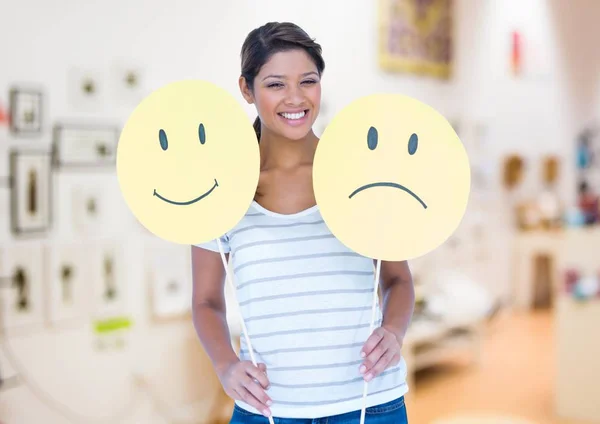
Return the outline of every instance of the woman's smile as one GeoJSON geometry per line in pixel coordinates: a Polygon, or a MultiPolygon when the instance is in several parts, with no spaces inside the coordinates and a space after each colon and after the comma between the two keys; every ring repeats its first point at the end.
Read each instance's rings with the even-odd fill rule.
{"type": "Polygon", "coordinates": [[[288,125],[295,126],[293,127],[304,125],[308,121],[309,117],[310,109],[304,109],[304,110],[292,112],[281,112],[277,115],[288,125]]]}

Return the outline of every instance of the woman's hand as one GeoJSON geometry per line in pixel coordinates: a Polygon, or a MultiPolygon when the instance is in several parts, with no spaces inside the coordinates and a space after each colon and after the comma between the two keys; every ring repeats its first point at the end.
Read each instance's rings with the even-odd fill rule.
{"type": "Polygon", "coordinates": [[[243,361],[237,360],[226,367],[221,371],[216,371],[226,394],[233,399],[245,402],[263,413],[267,417],[271,413],[269,407],[272,402],[266,391],[269,387],[269,381],[266,374],[266,365],[262,363],[258,363],[258,368],[253,365],[251,361],[243,361]]]}
{"type": "Polygon", "coordinates": [[[361,356],[364,360],[360,367],[359,371],[364,377],[365,381],[370,381],[389,367],[399,363],[401,356],[401,342],[394,332],[384,326],[376,329],[368,339],[361,351],[361,356]]]}

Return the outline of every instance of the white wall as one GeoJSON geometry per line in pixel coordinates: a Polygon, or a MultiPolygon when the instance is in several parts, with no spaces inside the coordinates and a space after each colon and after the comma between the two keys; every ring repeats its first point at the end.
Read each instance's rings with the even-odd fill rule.
{"type": "MultiPolygon", "coordinates": [[[[308,0],[297,5],[273,0],[204,2],[189,0],[170,2],[131,0],[123,1],[25,0],[14,2],[3,1],[0,14],[0,38],[4,40],[0,78],[0,101],[7,102],[8,87],[18,82],[39,84],[47,93],[45,129],[42,139],[22,140],[4,136],[9,141],[0,140],[0,176],[5,176],[8,170],[4,155],[7,146],[49,146],[51,125],[58,120],[85,120],[122,125],[135,104],[120,105],[109,85],[113,66],[120,63],[142,66],[145,94],[171,81],[186,78],[205,78],[223,86],[238,98],[253,120],[255,113],[238,95],[239,50],[247,32],[269,20],[291,20],[301,25],[323,45],[327,67],[322,90],[329,118],[354,98],[376,91],[400,92],[417,97],[469,128],[482,121],[489,129],[488,151],[494,167],[504,153],[517,151],[527,156],[531,167],[524,193],[535,191],[537,172],[535,161],[547,151],[570,160],[575,130],[590,117],[594,106],[600,112],[598,69],[600,54],[595,45],[600,36],[594,17],[599,15],[600,3],[591,0],[574,2],[457,0],[456,5],[456,69],[453,81],[441,82],[426,78],[386,74],[378,70],[376,53],[377,15],[373,2],[308,0]],[[102,99],[96,108],[76,109],[68,101],[68,74],[74,68],[93,70],[103,81],[102,99]],[[521,28],[527,41],[536,44],[530,52],[536,59],[523,79],[514,80],[508,75],[509,31],[521,28]]],[[[105,354],[94,351],[89,319],[77,321],[65,329],[43,329],[34,333],[22,332],[9,339],[14,353],[36,383],[56,400],[89,417],[111,415],[126,406],[133,390],[130,380],[130,370],[137,370],[154,383],[154,389],[169,405],[181,405],[198,397],[207,383],[202,366],[204,360],[189,320],[154,326],[150,320],[144,277],[143,248],[147,240],[122,203],[114,172],[89,175],[64,172],[56,176],[55,225],[45,245],[77,240],[85,244],[100,236],[121,244],[127,256],[123,277],[128,286],[130,313],[136,324],[126,349],[105,354]],[[82,237],[72,230],[69,199],[74,185],[104,188],[114,221],[99,234],[82,237]]],[[[47,407],[26,387],[0,394],[0,418],[8,423],[69,423],[47,407]]],[[[496,278],[483,281],[496,295],[506,296],[510,288],[506,206],[493,202],[487,219],[498,224],[491,234],[495,261],[485,274],[496,278]]],[[[165,423],[146,400],[121,422],[165,423]]],[[[20,244],[11,239],[8,230],[8,214],[0,214],[0,239],[8,249],[20,244]]],[[[0,191],[0,209],[8,211],[8,191],[0,191]]],[[[5,355],[0,355],[0,371],[10,373],[5,355]]],[[[569,197],[570,181],[563,188],[563,194],[569,197]]]]}

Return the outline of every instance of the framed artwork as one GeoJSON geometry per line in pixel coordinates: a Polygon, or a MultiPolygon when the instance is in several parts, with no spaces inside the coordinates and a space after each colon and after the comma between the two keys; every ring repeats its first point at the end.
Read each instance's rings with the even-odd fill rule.
{"type": "Polygon", "coordinates": [[[82,235],[100,235],[106,232],[108,215],[109,210],[107,201],[105,184],[87,182],[74,185],[71,189],[72,219],[73,230],[82,235]]]}
{"type": "Polygon", "coordinates": [[[45,250],[46,268],[48,279],[46,298],[47,302],[47,317],[49,324],[54,325],[75,320],[84,316],[88,308],[88,295],[89,291],[88,276],[88,267],[85,261],[86,259],[84,246],[76,244],[48,244],[45,250]]]}
{"type": "Polygon", "coordinates": [[[92,282],[93,292],[93,315],[95,319],[107,319],[116,317],[126,315],[127,301],[126,287],[124,283],[122,255],[118,243],[107,241],[99,241],[93,243],[90,251],[90,258],[88,280],[92,282]]]}
{"type": "Polygon", "coordinates": [[[68,167],[102,167],[115,166],[117,145],[120,133],[120,129],[116,126],[108,126],[56,124],[53,129],[53,165],[59,168],[68,167]]]}
{"type": "Polygon", "coordinates": [[[452,0],[379,0],[379,63],[382,69],[394,72],[401,72],[432,76],[446,80],[450,76],[453,55],[452,0]]]}
{"type": "Polygon", "coordinates": [[[146,249],[146,267],[150,291],[152,314],[153,319],[159,321],[187,317],[191,312],[192,279],[189,247],[185,246],[164,244],[157,242],[146,249]]]}
{"type": "Polygon", "coordinates": [[[9,155],[11,191],[11,228],[14,235],[38,235],[49,231],[52,220],[52,180],[51,157],[50,152],[33,150],[29,151],[21,150],[11,150],[9,155]]]}
{"type": "Polygon", "coordinates": [[[0,321],[6,330],[19,329],[31,329],[43,326],[44,322],[44,279],[42,246],[38,243],[29,243],[23,244],[19,243],[10,246],[2,245],[0,252],[0,275],[3,281],[3,302],[0,321]]]}
{"type": "Polygon", "coordinates": [[[67,94],[69,103],[74,110],[81,110],[94,111],[99,109],[103,100],[104,90],[102,73],[97,70],[74,67],[68,70],[67,81],[67,94]]]}
{"type": "Polygon", "coordinates": [[[9,128],[11,132],[16,135],[38,135],[42,133],[43,111],[43,94],[41,90],[24,88],[17,88],[15,87],[10,89],[9,96],[9,103],[10,113],[9,128]]]}
{"type": "Polygon", "coordinates": [[[114,96],[117,104],[126,107],[135,107],[138,103],[142,101],[145,95],[144,80],[145,75],[141,65],[132,61],[126,61],[122,60],[114,63],[112,67],[111,78],[114,96]]]}

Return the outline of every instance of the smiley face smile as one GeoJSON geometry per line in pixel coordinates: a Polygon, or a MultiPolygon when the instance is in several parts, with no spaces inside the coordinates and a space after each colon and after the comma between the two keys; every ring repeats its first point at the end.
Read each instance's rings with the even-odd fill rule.
{"type": "Polygon", "coordinates": [[[154,189],[153,195],[166,202],[175,205],[190,205],[204,198],[210,194],[217,186],[218,188],[218,183],[216,179],[215,178],[213,187],[210,190],[196,198],[188,201],[182,202],[173,201],[162,196],[154,189]]]}
{"type": "Polygon", "coordinates": [[[427,205],[420,199],[421,198],[409,189],[399,184],[391,182],[380,182],[378,183],[373,183],[361,186],[352,192],[349,196],[350,199],[355,195],[360,192],[369,188],[382,186],[385,187],[391,187],[400,189],[408,193],[412,196],[418,201],[420,202],[424,209],[427,209],[427,205]]]}

